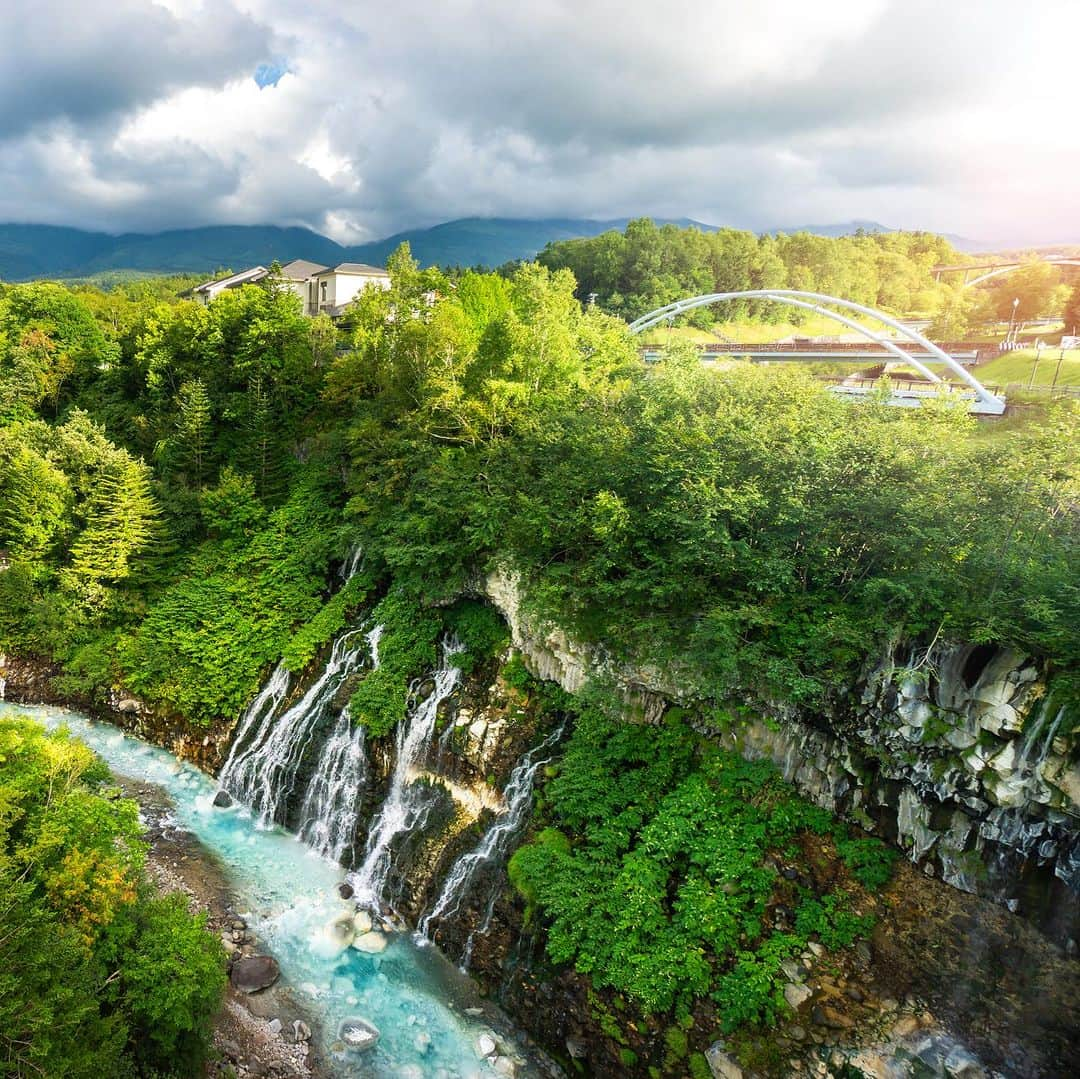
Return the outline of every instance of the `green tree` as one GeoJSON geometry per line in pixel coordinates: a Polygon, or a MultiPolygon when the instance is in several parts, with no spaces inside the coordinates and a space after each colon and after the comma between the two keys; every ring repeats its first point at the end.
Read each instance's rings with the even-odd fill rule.
{"type": "Polygon", "coordinates": [[[203,379],[197,378],[183,384],[178,394],[178,434],[194,472],[196,488],[201,491],[203,486],[203,468],[209,442],[213,417],[210,401],[203,379]]]}

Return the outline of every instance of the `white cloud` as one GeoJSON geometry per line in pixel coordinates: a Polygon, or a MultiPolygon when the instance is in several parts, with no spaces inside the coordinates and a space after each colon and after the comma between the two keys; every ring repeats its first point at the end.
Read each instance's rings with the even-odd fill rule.
{"type": "Polygon", "coordinates": [[[801,0],[671,0],[666,4],[553,0],[521,6],[488,0],[349,5],[329,0],[246,0],[245,6],[116,0],[100,20],[62,19],[74,0],[9,0],[0,21],[0,90],[15,85],[29,106],[0,105],[0,219],[147,229],[219,222],[305,224],[350,241],[462,215],[601,216],[648,213],[758,226],[866,218],[996,239],[1080,238],[1080,205],[1072,178],[1080,167],[1068,67],[1052,48],[1080,32],[1080,7],[1069,0],[1041,0],[1021,14],[1010,0],[951,5],[929,0],[838,0],[813,6],[801,0]],[[277,85],[259,89],[252,75],[260,62],[288,66],[277,85]],[[52,41],[32,24],[43,5],[65,24],[52,41]]]}

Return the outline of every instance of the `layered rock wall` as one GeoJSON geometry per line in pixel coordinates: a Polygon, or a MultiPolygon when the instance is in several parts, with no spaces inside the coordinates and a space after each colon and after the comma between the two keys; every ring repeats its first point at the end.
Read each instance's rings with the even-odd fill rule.
{"type": "MultiPolygon", "coordinates": [[[[898,645],[867,667],[858,684],[838,689],[832,715],[811,714],[776,702],[760,703],[758,719],[707,729],[718,741],[751,757],[772,759],[788,780],[818,804],[900,845],[924,870],[965,891],[988,896],[1030,916],[1063,939],[1075,937],[1080,886],[1080,772],[1076,720],[1047,702],[1045,672],[1037,662],[1017,652],[983,645],[937,642],[922,650],[898,645]]],[[[602,648],[574,641],[561,628],[532,619],[523,611],[520,585],[512,574],[496,571],[485,580],[483,591],[510,624],[513,640],[532,673],[576,693],[590,677],[600,676],[620,687],[632,711],[648,720],[660,715],[669,702],[689,707],[700,701],[688,676],[678,671],[615,663],[602,648]]]]}

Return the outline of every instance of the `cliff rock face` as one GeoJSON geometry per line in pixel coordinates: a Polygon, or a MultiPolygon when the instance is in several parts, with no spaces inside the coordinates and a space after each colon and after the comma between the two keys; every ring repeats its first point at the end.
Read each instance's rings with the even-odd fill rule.
{"type": "Polygon", "coordinates": [[[96,697],[58,690],[54,682],[62,673],[59,665],[40,657],[0,655],[0,699],[26,704],[50,704],[79,709],[96,718],[105,720],[167,749],[179,757],[188,760],[209,771],[216,771],[228,750],[230,731],[225,729],[194,731],[184,719],[157,710],[116,686],[96,697]]]}
{"type": "MultiPolygon", "coordinates": [[[[836,693],[836,711],[825,718],[775,702],[761,707],[761,718],[708,733],[748,756],[771,758],[789,781],[818,804],[902,846],[914,862],[958,888],[990,897],[1028,915],[1063,939],[1075,932],[1072,916],[1080,886],[1080,768],[1076,721],[1047,703],[1044,673],[1038,663],[1019,653],[983,645],[936,641],[928,650],[898,645],[867,666],[859,683],[836,693]]],[[[678,672],[615,663],[601,648],[574,641],[558,626],[538,624],[523,612],[520,585],[511,574],[496,571],[486,579],[483,591],[509,622],[514,642],[532,673],[576,692],[590,676],[603,675],[619,685],[632,711],[648,720],[660,715],[668,702],[693,706],[695,690],[678,672]]]]}

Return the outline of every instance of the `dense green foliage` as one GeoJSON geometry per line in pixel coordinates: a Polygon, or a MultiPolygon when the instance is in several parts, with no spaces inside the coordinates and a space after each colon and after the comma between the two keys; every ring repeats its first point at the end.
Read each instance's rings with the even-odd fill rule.
{"type": "MultiPolygon", "coordinates": [[[[512,856],[511,879],[548,922],[548,954],[557,963],[571,962],[597,986],[627,994],[645,1013],[687,1013],[702,997],[713,1000],[726,1027],[772,1021],[783,1008],[781,961],[801,952],[813,936],[830,948],[845,947],[870,929],[870,919],[854,912],[858,889],[818,891],[780,874],[779,863],[804,864],[800,839],[807,834],[823,837],[833,829],[830,815],[797,797],[766,762],[750,762],[702,745],[684,720],[673,714],[659,727],[630,725],[592,705],[579,715],[558,775],[543,792],[554,824],[512,856]],[[781,900],[795,913],[791,925],[775,912],[781,900]]],[[[878,840],[852,840],[837,829],[841,855],[856,855],[862,868],[873,860],[872,884],[881,885],[888,877],[889,854],[878,840]]]]}
{"type": "Polygon", "coordinates": [[[351,511],[367,549],[377,552],[398,584],[430,598],[450,595],[474,579],[477,569],[503,564],[521,573],[529,604],[579,636],[663,665],[676,664],[705,697],[720,698],[748,688],[813,704],[891,636],[945,635],[1010,643],[1054,659],[1059,670],[1075,670],[1080,597],[1072,567],[1077,553],[1075,444],[1080,409],[1062,404],[1046,423],[985,440],[967,414],[946,408],[906,411],[872,403],[853,409],[803,373],[741,366],[715,372],[676,352],[648,372],[640,368],[619,326],[595,309],[581,310],[572,300],[573,279],[525,266],[505,290],[466,276],[451,299],[424,310],[421,275],[399,275],[394,290],[361,304],[354,317],[354,351],[336,360],[328,376],[327,399],[349,418],[353,466],[351,511]],[[406,324],[384,321],[387,304],[411,305],[422,314],[406,324]]]}
{"type": "Polygon", "coordinates": [[[219,941],[205,929],[205,917],[192,917],[182,896],[155,897],[146,880],[137,804],[103,790],[109,773],[87,747],[60,734],[50,735],[31,721],[0,719],[0,931],[4,960],[0,976],[0,1076],[48,1075],[51,1079],[196,1074],[203,1056],[210,1017],[216,1008],[225,982],[224,952],[219,941]]]}
{"type": "MultiPolygon", "coordinates": [[[[678,299],[704,293],[783,288],[824,293],[901,313],[937,310],[948,288],[933,281],[932,266],[962,259],[943,237],[923,232],[859,233],[834,239],[809,233],[762,235],[731,229],[709,232],[641,219],[630,222],[623,234],[612,230],[591,238],[560,241],[548,245],[537,258],[551,269],[569,268],[575,275],[581,300],[593,294],[604,309],[631,319],[678,299]]],[[[757,301],[737,301],[718,309],[706,309],[690,317],[696,323],[707,327],[721,310],[728,318],[755,316],[769,320],[782,313],[776,306],[757,301]]],[[[782,317],[798,318],[785,310],[782,317]]]]}
{"type": "MultiPolygon", "coordinates": [[[[404,251],[392,259],[393,289],[363,293],[339,328],[300,316],[292,294],[258,286],[225,293],[208,307],[149,294],[114,297],[37,285],[8,288],[0,296],[0,383],[15,385],[0,433],[0,542],[12,563],[0,578],[0,647],[49,654],[65,662],[70,686],[93,691],[121,682],[199,723],[234,715],[278,656],[295,670],[307,664],[359,607],[390,588],[414,611],[451,600],[497,564],[519,572],[528,604],[584,638],[677,669],[707,699],[754,692],[819,704],[887,639],[935,634],[1013,644],[1051,659],[1060,684],[1077,665],[1076,458],[1077,408],[1062,404],[1045,422],[985,439],[967,415],[944,408],[909,411],[839,401],[804,373],[745,367],[709,371],[679,351],[645,370],[620,322],[576,302],[570,273],[524,265],[513,278],[467,273],[451,286],[438,271],[420,271],[404,251]],[[358,542],[366,553],[362,578],[335,599],[335,567],[358,542]],[[46,335],[32,379],[17,343],[31,333],[46,335]]],[[[826,243],[836,280],[807,282],[841,292],[868,256],[900,244],[922,266],[942,256],[941,245],[926,238],[864,237],[826,243]]],[[[365,714],[384,730],[399,713],[404,665],[373,682],[365,714]]],[[[735,274],[743,239],[718,233],[707,246],[715,265],[735,274]]],[[[677,244],[683,233],[634,226],[630,239],[677,244]]],[[[794,236],[775,245],[794,252],[804,241],[794,236]]],[[[887,258],[875,272],[890,281],[887,258]]]]}
{"type": "MultiPolygon", "coordinates": [[[[641,219],[630,222],[624,231],[550,243],[537,258],[549,268],[570,268],[578,282],[577,296],[584,301],[591,297],[607,311],[632,319],[678,299],[697,294],[781,288],[821,293],[860,302],[894,314],[934,316],[929,334],[936,340],[962,340],[977,321],[1016,318],[1022,321],[1060,314],[1069,291],[1060,270],[1032,257],[1032,265],[971,290],[964,289],[962,273],[934,277],[934,265],[977,265],[976,260],[960,254],[942,237],[927,232],[857,232],[847,236],[827,237],[805,232],[771,235],[728,229],[709,232],[641,219]]],[[[802,322],[804,313],[764,301],[742,300],[695,311],[684,319],[707,330],[715,319],[802,322]]]]}

